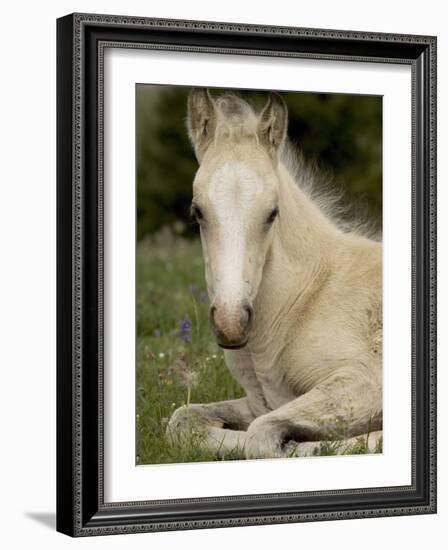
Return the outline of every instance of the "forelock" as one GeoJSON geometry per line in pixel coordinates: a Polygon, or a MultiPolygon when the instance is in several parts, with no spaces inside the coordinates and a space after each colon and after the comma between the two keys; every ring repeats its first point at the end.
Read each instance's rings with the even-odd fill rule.
{"type": "Polygon", "coordinates": [[[215,99],[215,105],[217,116],[217,126],[215,135],[215,139],[229,139],[237,141],[245,137],[256,137],[257,126],[258,118],[249,104],[241,98],[232,94],[224,94],[215,99]]]}

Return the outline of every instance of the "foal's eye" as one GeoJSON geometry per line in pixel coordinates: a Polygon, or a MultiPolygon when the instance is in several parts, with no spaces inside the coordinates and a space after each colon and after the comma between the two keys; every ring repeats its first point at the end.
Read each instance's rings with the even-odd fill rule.
{"type": "Polygon", "coordinates": [[[279,212],[279,211],[278,207],[275,207],[271,212],[267,218],[266,221],[267,224],[272,224],[277,216],[279,212]]]}
{"type": "Polygon", "coordinates": [[[192,205],[191,208],[191,215],[198,221],[203,219],[204,217],[202,212],[200,208],[196,205],[192,205]]]}

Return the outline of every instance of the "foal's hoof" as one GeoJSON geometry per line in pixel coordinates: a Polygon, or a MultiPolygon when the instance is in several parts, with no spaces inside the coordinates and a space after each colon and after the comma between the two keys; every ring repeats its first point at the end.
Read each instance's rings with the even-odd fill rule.
{"type": "Polygon", "coordinates": [[[190,439],[195,436],[197,437],[205,431],[206,423],[199,413],[195,405],[184,405],[174,411],[168,423],[166,431],[166,436],[169,442],[173,445],[183,445],[187,439],[190,439]]]}
{"type": "Polygon", "coordinates": [[[298,442],[294,441],[290,441],[285,445],[283,446],[283,450],[286,457],[310,457],[315,456],[320,447],[320,443],[313,441],[298,442]]]}
{"type": "Polygon", "coordinates": [[[275,424],[266,419],[259,417],[252,422],[248,429],[245,446],[245,455],[247,459],[264,458],[277,458],[284,457],[284,454],[281,443],[281,435],[276,428],[275,424]]]}
{"type": "Polygon", "coordinates": [[[168,423],[166,430],[166,436],[168,440],[172,445],[181,444],[186,434],[188,423],[189,414],[188,413],[188,406],[183,406],[174,411],[168,423]]]}

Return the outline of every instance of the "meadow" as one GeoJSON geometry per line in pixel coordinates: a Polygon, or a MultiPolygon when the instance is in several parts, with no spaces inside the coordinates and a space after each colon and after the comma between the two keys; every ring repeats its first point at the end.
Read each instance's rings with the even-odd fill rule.
{"type": "Polygon", "coordinates": [[[186,447],[174,447],[169,445],[165,437],[166,425],[173,411],[185,403],[204,402],[242,397],[244,393],[225,367],[222,350],[214,343],[208,327],[208,299],[204,284],[202,257],[199,241],[177,237],[174,233],[166,229],[139,244],[137,255],[137,384],[136,391],[137,413],[137,464],[146,464],[215,460],[214,456],[202,450],[193,436],[186,447]]]}
{"type": "MultiPolygon", "coordinates": [[[[196,238],[188,239],[176,234],[176,225],[173,229],[166,226],[156,233],[141,240],[137,248],[137,299],[136,327],[137,331],[136,416],[136,464],[174,463],[221,460],[201,448],[195,430],[184,447],[169,445],[165,435],[168,420],[175,409],[185,404],[238,398],[244,395],[243,390],[231,376],[225,366],[222,350],[214,343],[208,324],[208,298],[205,286],[200,241],[196,238]]],[[[341,453],[340,442],[322,444],[318,455],[331,455],[341,453]]],[[[353,446],[343,449],[344,454],[366,454],[366,445],[361,441],[353,446]]],[[[241,459],[245,456],[233,453],[223,459],[241,459]]],[[[381,445],[375,452],[382,452],[381,445]]]]}

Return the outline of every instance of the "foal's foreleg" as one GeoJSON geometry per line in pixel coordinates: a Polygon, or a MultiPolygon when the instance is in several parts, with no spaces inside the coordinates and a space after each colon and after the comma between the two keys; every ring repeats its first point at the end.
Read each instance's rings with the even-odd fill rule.
{"type": "Polygon", "coordinates": [[[171,443],[183,445],[192,440],[197,444],[219,455],[223,455],[235,451],[241,451],[244,447],[247,428],[255,417],[249,405],[247,397],[239,399],[203,404],[191,404],[182,406],[173,413],[167,428],[167,437],[171,443]]]}
{"type": "Polygon", "coordinates": [[[298,447],[298,445],[311,441],[318,442],[341,440],[375,431],[381,429],[381,384],[360,369],[359,371],[349,370],[335,374],[306,393],[273,411],[257,418],[250,425],[246,438],[245,453],[247,458],[265,458],[295,456],[306,450],[306,446],[298,447]]]}
{"type": "Polygon", "coordinates": [[[211,427],[206,434],[203,444],[206,449],[221,457],[235,452],[241,454],[244,452],[245,445],[246,441],[247,431],[226,429],[222,428],[211,427]]]}

